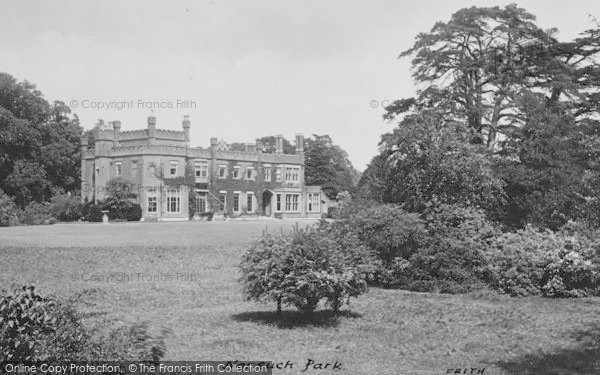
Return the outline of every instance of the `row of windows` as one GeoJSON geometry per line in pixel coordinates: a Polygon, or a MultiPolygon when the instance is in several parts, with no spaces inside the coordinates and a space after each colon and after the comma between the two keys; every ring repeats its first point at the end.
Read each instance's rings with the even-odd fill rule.
{"type": "MultiPolygon", "coordinates": [[[[275,182],[282,182],[282,176],[285,182],[300,182],[300,167],[290,166],[275,168],[275,182]]],[[[241,166],[234,166],[232,173],[233,179],[241,179],[243,175],[246,180],[254,180],[258,172],[252,167],[247,167],[243,173],[241,166]]],[[[194,171],[196,178],[203,179],[208,179],[208,163],[196,162],[194,171]]],[[[178,172],[179,161],[171,161],[169,165],[169,176],[176,176],[178,172]]],[[[264,166],[264,181],[272,181],[272,166],[264,166]]],[[[227,166],[223,165],[218,165],[218,178],[223,179],[227,178],[227,166]]],[[[115,172],[116,176],[123,176],[122,162],[115,162],[115,172]]],[[[131,161],[131,168],[133,177],[137,176],[137,161],[131,161]]]]}
{"type": "MultiPolygon", "coordinates": [[[[300,193],[277,193],[275,196],[275,212],[299,212],[300,193]]],[[[233,197],[232,208],[233,212],[242,212],[242,206],[245,202],[245,211],[253,213],[257,208],[253,192],[246,192],[244,202],[240,192],[234,192],[233,197]]],[[[166,211],[169,213],[181,213],[181,190],[172,190],[170,189],[166,191],[166,211]]],[[[193,208],[196,213],[204,213],[209,210],[208,199],[208,192],[197,192],[193,204],[193,208]]],[[[152,213],[157,213],[158,189],[149,189],[147,193],[147,212],[152,213]]],[[[307,196],[307,212],[320,212],[320,194],[309,193],[307,196]]],[[[217,211],[225,211],[226,208],[227,196],[226,192],[220,192],[217,198],[217,211]]]]}
{"type": "MultiPolygon", "coordinates": [[[[198,213],[203,213],[209,211],[208,198],[208,192],[196,192],[194,203],[194,211],[198,213]]],[[[256,210],[257,206],[255,203],[254,194],[253,192],[245,192],[245,210],[252,213],[256,210]]],[[[232,211],[237,212],[242,211],[243,206],[242,193],[237,192],[233,194],[232,211]]],[[[216,202],[217,206],[216,209],[221,212],[226,210],[227,195],[226,192],[220,192],[216,202]]]]}
{"type": "MultiPolygon", "coordinates": [[[[282,182],[284,177],[286,182],[300,182],[300,167],[291,166],[293,167],[275,167],[274,172],[275,178],[274,182],[282,182]]],[[[246,167],[245,171],[242,171],[242,166],[233,166],[232,178],[237,179],[241,179],[243,177],[248,180],[255,180],[258,172],[252,167],[246,167]]],[[[270,182],[273,178],[273,167],[269,166],[263,167],[264,173],[264,181],[270,182]]],[[[219,179],[223,179],[227,178],[228,168],[226,165],[219,165],[217,174],[219,179]]]]}
{"type": "MultiPolygon", "coordinates": [[[[177,189],[169,189],[165,191],[166,199],[166,212],[171,213],[181,213],[181,204],[182,194],[181,190],[177,189]]],[[[157,206],[158,198],[158,188],[152,188],[147,190],[147,213],[156,213],[158,208],[157,206]]]]}

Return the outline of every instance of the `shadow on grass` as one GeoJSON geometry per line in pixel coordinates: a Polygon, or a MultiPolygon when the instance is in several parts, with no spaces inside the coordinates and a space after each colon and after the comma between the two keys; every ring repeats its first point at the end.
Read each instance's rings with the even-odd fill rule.
{"type": "Polygon", "coordinates": [[[363,315],[349,311],[341,311],[337,314],[331,310],[321,310],[306,314],[299,311],[283,311],[279,314],[275,311],[256,311],[239,313],[231,316],[233,320],[241,322],[250,322],[273,325],[283,329],[288,329],[307,326],[322,327],[335,327],[339,325],[341,318],[359,318],[363,315]]]}
{"type": "Polygon", "coordinates": [[[600,374],[600,325],[594,325],[585,330],[577,331],[568,336],[577,341],[577,347],[565,349],[552,353],[547,353],[529,354],[510,361],[503,361],[495,363],[495,365],[512,373],[522,375],[531,375],[536,374],[555,375],[562,374],[579,375],[600,374]]]}

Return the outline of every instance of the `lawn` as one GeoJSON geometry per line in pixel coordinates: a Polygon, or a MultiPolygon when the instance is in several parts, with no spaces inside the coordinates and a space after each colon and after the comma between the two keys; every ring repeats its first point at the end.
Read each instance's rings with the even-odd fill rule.
{"type": "Polygon", "coordinates": [[[7,289],[14,283],[36,285],[42,293],[66,298],[82,295],[81,310],[98,312],[102,317],[125,323],[147,321],[155,332],[167,326],[172,332],[167,341],[167,360],[265,360],[294,363],[293,370],[276,370],[275,374],[300,373],[308,359],[325,363],[342,363],[342,370],[308,370],[307,374],[445,374],[449,368],[486,368],[484,374],[600,374],[600,299],[558,300],[535,298],[510,298],[489,293],[477,293],[455,296],[372,288],[369,293],[352,302],[350,309],[337,319],[328,312],[319,312],[310,320],[304,319],[290,309],[279,320],[273,313],[275,306],[243,301],[238,282],[237,263],[248,242],[264,230],[276,231],[295,224],[289,221],[262,221],[254,222],[147,223],[97,224],[62,224],[49,226],[0,228],[0,289],[7,289]]]}

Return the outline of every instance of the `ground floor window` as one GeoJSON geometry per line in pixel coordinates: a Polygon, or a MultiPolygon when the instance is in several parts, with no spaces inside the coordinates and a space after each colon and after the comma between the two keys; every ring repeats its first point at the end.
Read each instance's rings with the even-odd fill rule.
{"type": "Polygon", "coordinates": [[[181,198],[181,191],[177,189],[168,189],[166,192],[167,212],[172,213],[179,213],[181,210],[180,204],[181,198]]]}
{"type": "Polygon", "coordinates": [[[150,213],[156,213],[157,211],[157,189],[155,188],[151,188],[153,189],[148,189],[147,194],[147,212],[150,213]]]}
{"type": "Polygon", "coordinates": [[[285,210],[289,212],[295,212],[299,211],[299,194],[286,194],[285,199],[285,210]]]}
{"type": "Polygon", "coordinates": [[[194,212],[197,213],[204,213],[208,211],[207,198],[207,192],[196,192],[194,199],[194,212]]]}
{"type": "Polygon", "coordinates": [[[222,212],[225,211],[226,205],[226,193],[220,193],[218,199],[218,210],[222,212]]]}
{"type": "Polygon", "coordinates": [[[276,211],[281,211],[282,209],[282,194],[276,194],[276,211]]]}
{"type": "Polygon", "coordinates": [[[247,192],[247,200],[246,204],[247,210],[248,212],[252,212],[254,211],[253,200],[253,193],[251,192],[247,192]]]}
{"type": "Polygon", "coordinates": [[[238,193],[234,193],[233,196],[233,211],[235,212],[239,212],[240,210],[240,194],[238,193]]]}
{"type": "Polygon", "coordinates": [[[319,212],[320,210],[320,194],[310,193],[309,192],[307,199],[307,206],[308,204],[307,210],[310,212],[319,212]]]}

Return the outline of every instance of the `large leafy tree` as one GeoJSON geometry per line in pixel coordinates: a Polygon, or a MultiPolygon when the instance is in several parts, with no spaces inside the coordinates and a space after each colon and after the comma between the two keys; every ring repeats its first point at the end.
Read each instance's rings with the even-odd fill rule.
{"type": "Polygon", "coordinates": [[[434,111],[423,111],[417,114],[406,116],[394,131],[382,136],[380,155],[374,158],[361,179],[361,190],[373,198],[386,202],[403,204],[410,211],[421,211],[434,199],[442,202],[485,207],[489,210],[497,210],[504,201],[503,182],[494,172],[493,163],[486,148],[480,145],[473,145],[468,142],[470,133],[465,125],[460,122],[448,122],[443,119],[443,115],[434,111]]]}
{"type": "Polygon", "coordinates": [[[599,159],[592,157],[593,153],[588,142],[590,133],[583,131],[576,123],[575,117],[568,113],[558,113],[550,110],[533,95],[526,95],[522,102],[522,111],[528,115],[525,124],[513,132],[512,136],[507,140],[501,153],[503,157],[497,165],[499,174],[506,183],[506,191],[508,199],[504,214],[504,221],[512,226],[521,226],[526,223],[556,229],[570,219],[577,218],[585,211],[586,199],[598,197],[598,189],[590,190],[586,189],[586,182],[589,178],[598,174],[593,165],[599,159]]]}
{"type": "Polygon", "coordinates": [[[462,9],[452,15],[450,21],[436,23],[430,32],[419,34],[413,47],[401,53],[400,57],[412,56],[414,80],[422,87],[417,97],[399,100],[388,107],[386,118],[391,119],[408,111],[426,108],[437,108],[444,111],[447,117],[465,122],[472,133],[471,143],[484,143],[494,150],[497,142],[525,123],[527,115],[521,111],[520,100],[523,94],[529,92],[542,93],[548,106],[571,111],[577,120],[582,120],[598,109],[598,86],[600,71],[595,61],[599,48],[600,35],[598,29],[586,31],[581,37],[571,42],[560,42],[552,36],[556,29],[544,30],[535,25],[535,16],[513,4],[503,8],[495,7],[474,7],[462,9]]]}
{"type": "Polygon", "coordinates": [[[49,199],[55,193],[66,190],[72,191],[78,188],[80,175],[79,139],[82,131],[76,116],[71,117],[69,108],[61,102],[48,103],[34,85],[26,81],[20,82],[8,74],[0,72],[0,188],[13,197],[19,206],[23,206],[32,201],[41,201],[49,199]]]}
{"type": "Polygon", "coordinates": [[[305,176],[307,185],[319,185],[330,199],[334,199],[339,192],[353,190],[358,178],[358,173],[354,168],[348,157],[348,154],[339,146],[334,144],[329,135],[315,135],[305,140],[305,176]]]}
{"type": "Polygon", "coordinates": [[[511,225],[533,224],[555,228],[571,218],[591,214],[590,202],[600,202],[600,191],[593,183],[599,181],[600,141],[599,127],[600,67],[596,61],[600,53],[600,27],[588,30],[572,41],[562,42],[554,37],[556,29],[544,30],[537,26],[533,15],[513,4],[505,7],[470,7],[454,13],[448,22],[437,22],[429,32],[419,34],[413,47],[401,53],[400,57],[412,56],[413,76],[420,89],[415,97],[395,101],[387,109],[384,119],[398,122],[398,128],[382,137],[381,152],[372,162],[362,180],[362,191],[385,201],[401,202],[416,210],[432,198],[490,208],[490,199],[496,195],[506,199],[500,210],[496,201],[491,204],[495,214],[511,225]]]}

